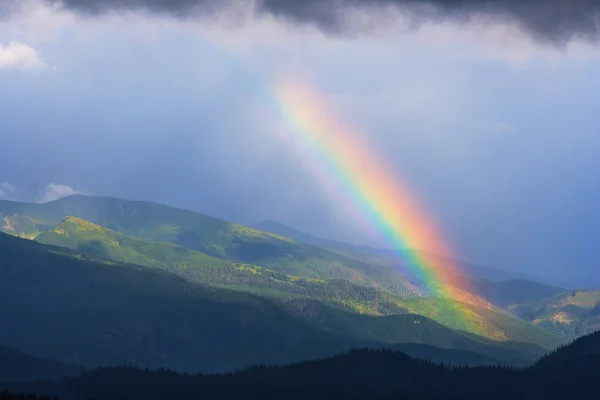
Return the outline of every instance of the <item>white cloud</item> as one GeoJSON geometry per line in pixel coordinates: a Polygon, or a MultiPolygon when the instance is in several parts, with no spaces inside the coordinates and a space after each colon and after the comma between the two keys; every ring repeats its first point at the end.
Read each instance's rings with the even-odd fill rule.
{"type": "Polygon", "coordinates": [[[78,194],[88,194],[84,191],[75,189],[69,186],[51,183],[44,188],[38,198],[38,202],[44,203],[56,200],[65,197],[78,194]]]}
{"type": "Polygon", "coordinates": [[[5,200],[11,200],[15,201],[18,200],[17,196],[18,188],[8,182],[0,182],[0,199],[5,200]]]}
{"type": "Polygon", "coordinates": [[[25,69],[29,70],[45,68],[45,64],[40,57],[37,51],[33,48],[24,44],[16,42],[10,42],[7,46],[0,44],[0,69],[25,69]]]}
{"type": "Polygon", "coordinates": [[[36,44],[48,42],[56,40],[62,33],[62,32],[74,22],[75,17],[72,13],[65,10],[57,3],[50,3],[38,0],[19,0],[19,4],[14,7],[13,12],[10,18],[4,20],[0,20],[0,37],[11,38],[11,39],[36,44]]]}

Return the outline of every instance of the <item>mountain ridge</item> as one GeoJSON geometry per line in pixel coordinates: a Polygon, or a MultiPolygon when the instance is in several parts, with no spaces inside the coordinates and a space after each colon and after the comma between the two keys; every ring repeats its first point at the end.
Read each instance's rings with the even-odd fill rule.
{"type": "MultiPolygon", "coordinates": [[[[427,316],[455,329],[461,329],[463,321],[462,317],[452,305],[453,301],[422,298],[401,298],[378,288],[360,287],[348,282],[337,280],[317,280],[287,275],[252,265],[231,263],[169,244],[163,243],[141,241],[74,217],[67,217],[53,231],[40,234],[36,240],[48,244],[61,246],[108,258],[114,261],[135,263],[164,269],[192,281],[256,294],[281,300],[288,298],[317,298],[331,306],[363,314],[386,315],[411,312],[427,316]]],[[[485,336],[499,340],[519,340],[522,334],[536,328],[527,327],[524,323],[499,314],[491,314],[480,309],[473,309],[470,314],[482,325],[485,336]],[[506,336],[506,330],[515,324],[520,327],[518,331],[510,334],[515,336],[506,336]]],[[[545,347],[551,348],[553,341],[543,332],[539,330],[538,335],[545,347]]],[[[532,341],[534,336],[528,333],[527,340],[532,341]]],[[[458,308],[467,306],[457,304],[458,308]]]]}
{"type": "MultiPolygon", "coordinates": [[[[305,233],[287,225],[274,220],[266,220],[261,222],[255,223],[248,225],[251,227],[291,238],[297,241],[345,252],[361,253],[370,256],[377,256],[392,259],[397,259],[397,254],[391,249],[379,248],[363,245],[356,245],[328,239],[324,239],[310,234],[305,233]]],[[[528,280],[554,286],[556,284],[543,278],[527,274],[478,265],[459,260],[452,259],[452,263],[456,263],[476,277],[493,280],[528,280]]],[[[437,258],[443,259],[448,257],[440,255],[431,255],[437,258]]]]}
{"type": "MultiPolygon", "coordinates": [[[[323,357],[351,347],[382,346],[381,336],[394,330],[405,339],[412,329],[413,338],[404,340],[419,343],[435,342],[420,333],[415,324],[399,323],[377,326],[386,320],[377,320],[366,330],[381,329],[380,333],[370,337],[356,333],[348,335],[347,327],[359,325],[360,315],[337,310],[333,311],[344,323],[336,323],[328,329],[315,323],[307,313],[291,313],[290,308],[259,296],[193,284],[178,276],[153,268],[92,259],[75,251],[0,234],[0,250],[4,258],[0,268],[0,316],[0,342],[27,353],[91,367],[124,363],[157,368],[162,366],[183,371],[226,371],[256,363],[282,364],[290,361],[323,357]],[[28,302],[14,304],[10,298],[29,298],[28,302]],[[212,321],[208,326],[202,321],[212,321]]],[[[514,357],[513,345],[472,335],[461,341],[443,343],[442,338],[465,336],[423,316],[405,316],[415,319],[432,328],[428,331],[441,339],[437,343],[449,350],[471,351],[480,355],[482,359],[492,359],[499,363],[527,364],[546,351],[540,347],[529,344],[522,358],[514,357]]],[[[328,314],[333,310],[323,304],[318,306],[328,314]]],[[[394,338],[389,345],[397,345],[394,338]]]]}

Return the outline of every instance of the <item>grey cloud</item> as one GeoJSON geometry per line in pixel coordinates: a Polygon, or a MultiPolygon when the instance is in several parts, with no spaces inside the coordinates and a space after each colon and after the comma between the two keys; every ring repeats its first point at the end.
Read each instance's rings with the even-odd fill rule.
{"type": "MultiPolygon", "coordinates": [[[[415,24],[449,19],[461,21],[468,21],[474,17],[485,16],[501,21],[511,21],[517,23],[534,38],[541,42],[559,44],[575,38],[588,41],[597,41],[600,37],[600,1],[594,0],[349,0],[257,0],[257,11],[300,24],[313,24],[330,33],[354,33],[358,28],[355,23],[355,19],[347,18],[347,11],[359,11],[368,16],[370,11],[383,7],[396,7],[405,11],[415,24]]],[[[184,18],[201,13],[210,13],[231,5],[242,4],[233,0],[44,0],[50,3],[60,3],[72,10],[84,13],[102,13],[108,11],[143,10],[184,18]]]]}

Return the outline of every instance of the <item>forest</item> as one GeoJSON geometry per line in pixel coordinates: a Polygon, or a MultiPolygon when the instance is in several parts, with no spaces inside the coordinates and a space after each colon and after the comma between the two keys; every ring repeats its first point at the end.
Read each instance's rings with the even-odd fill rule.
{"type": "Polygon", "coordinates": [[[226,374],[182,374],[163,369],[151,370],[125,366],[102,368],[56,382],[40,381],[10,385],[9,389],[15,393],[37,393],[48,396],[57,396],[62,400],[119,399],[123,400],[212,399],[410,399],[523,399],[531,400],[579,398],[599,398],[600,387],[597,383],[600,358],[600,332],[583,337],[547,355],[531,367],[482,366],[478,367],[450,366],[412,358],[403,353],[384,349],[353,349],[328,358],[279,366],[261,365],[226,374]]]}

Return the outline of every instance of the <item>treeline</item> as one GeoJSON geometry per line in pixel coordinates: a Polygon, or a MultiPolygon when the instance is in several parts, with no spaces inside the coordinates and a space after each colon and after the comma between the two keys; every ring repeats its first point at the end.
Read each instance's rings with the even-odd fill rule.
{"type": "Polygon", "coordinates": [[[55,397],[41,396],[41,397],[34,394],[14,394],[7,390],[2,390],[0,393],[0,400],[59,400],[55,397]]]}
{"type": "Polygon", "coordinates": [[[28,391],[59,396],[61,400],[87,400],[94,397],[101,400],[224,399],[284,399],[297,400],[312,399],[491,399],[511,399],[545,400],[575,398],[600,398],[600,387],[597,383],[599,356],[581,357],[575,361],[525,369],[505,367],[449,367],[411,358],[402,353],[385,350],[370,350],[360,349],[325,359],[294,364],[281,367],[259,366],[235,373],[219,375],[186,375],[164,370],[152,371],[126,367],[105,368],[57,383],[37,383],[26,386],[15,386],[10,389],[28,391]]]}

